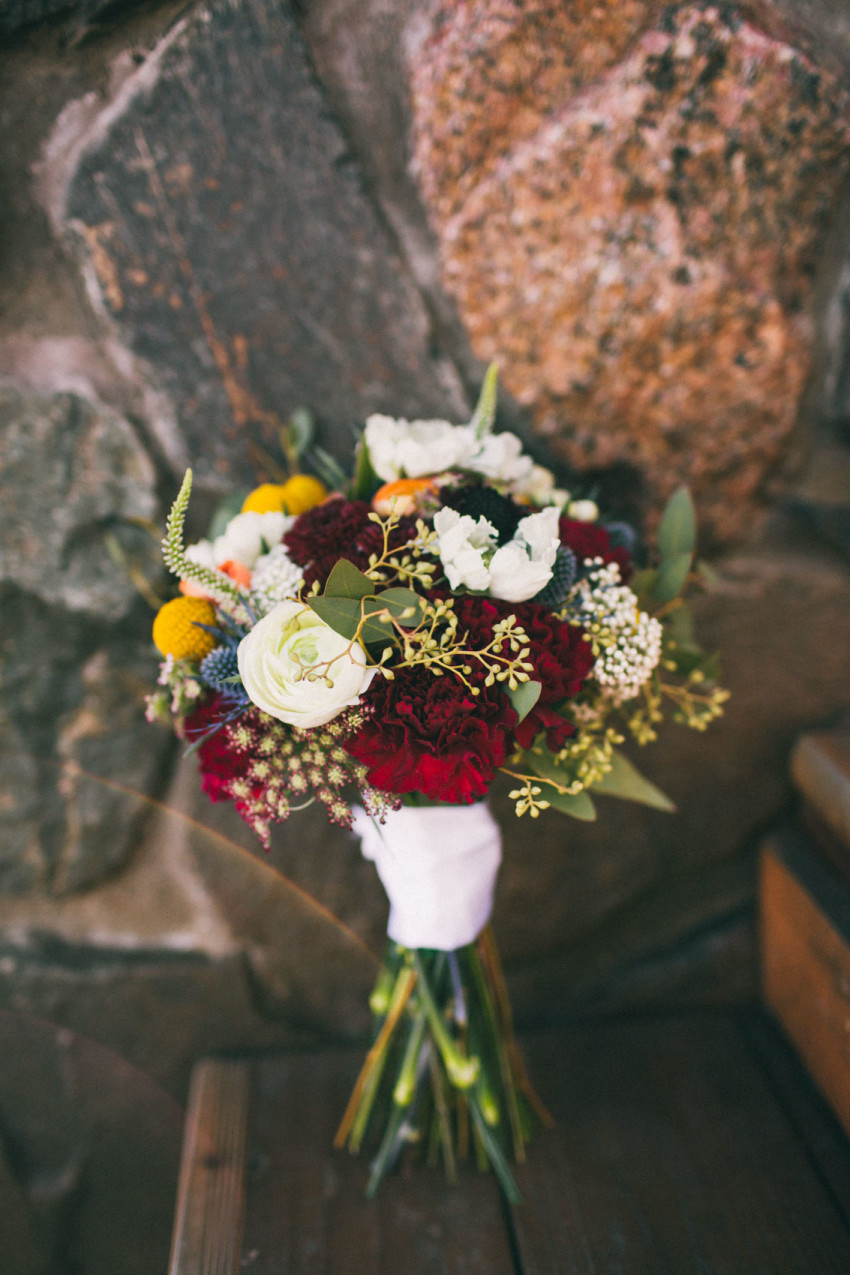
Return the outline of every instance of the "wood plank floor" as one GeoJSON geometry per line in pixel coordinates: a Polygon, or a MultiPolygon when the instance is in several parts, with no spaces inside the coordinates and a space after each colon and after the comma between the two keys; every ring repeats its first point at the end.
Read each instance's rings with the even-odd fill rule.
{"type": "MultiPolygon", "coordinates": [[[[538,1137],[518,1175],[525,1202],[515,1209],[505,1205],[492,1179],[467,1169],[458,1187],[447,1186],[440,1172],[420,1166],[386,1180],[376,1201],[364,1200],[367,1163],[331,1149],[333,1133],[359,1066],[360,1055],[351,1051],[260,1059],[249,1064],[253,1090],[247,1134],[246,1203],[239,1269],[257,1275],[619,1275],[846,1275],[850,1270],[850,1145],[777,1032],[760,1012],[712,1012],[593,1022],[524,1039],[532,1076],[558,1123],[538,1137]]],[[[207,1275],[203,1265],[172,1266],[172,1275],[207,1275]]]]}

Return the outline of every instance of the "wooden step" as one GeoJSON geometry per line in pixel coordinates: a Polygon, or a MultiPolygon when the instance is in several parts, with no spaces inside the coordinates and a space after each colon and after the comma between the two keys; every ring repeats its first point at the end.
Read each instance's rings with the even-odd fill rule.
{"type": "MultiPolygon", "coordinates": [[[[240,1269],[253,1275],[564,1275],[619,1271],[627,1275],[803,1275],[845,1275],[850,1268],[850,1145],[766,1016],[755,1008],[746,1012],[705,1012],[586,1023],[525,1038],[531,1072],[558,1125],[540,1134],[518,1174],[525,1203],[506,1207],[492,1178],[465,1165],[458,1186],[448,1186],[440,1172],[417,1163],[390,1176],[372,1202],[364,1197],[369,1164],[331,1147],[333,1132],[362,1059],[359,1051],[266,1057],[251,1064],[253,1101],[245,1103],[244,1070],[232,1089],[232,1111],[220,1080],[217,1098],[199,1098],[187,1123],[185,1167],[171,1275],[240,1269]],[[242,1153],[234,1128],[241,1122],[248,1155],[243,1226],[240,1191],[213,1185],[220,1155],[235,1169],[242,1153]],[[198,1265],[203,1217],[215,1235],[205,1244],[237,1265],[198,1265]],[[780,1083],[773,1063],[782,1059],[780,1083]]],[[[219,1064],[205,1063],[207,1086],[219,1064]]]]}

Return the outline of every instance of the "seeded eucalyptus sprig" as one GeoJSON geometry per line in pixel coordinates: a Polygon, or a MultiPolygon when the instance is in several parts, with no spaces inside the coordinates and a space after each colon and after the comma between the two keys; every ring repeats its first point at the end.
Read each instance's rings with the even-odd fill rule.
{"type": "Polygon", "coordinates": [[[178,495],[169,513],[166,525],[166,533],[162,543],[163,559],[169,570],[179,578],[188,580],[202,588],[205,594],[222,602],[240,602],[242,595],[238,587],[224,574],[192,561],[186,556],[183,537],[185,518],[192,487],[192,471],[190,467],[186,472],[178,495]]]}

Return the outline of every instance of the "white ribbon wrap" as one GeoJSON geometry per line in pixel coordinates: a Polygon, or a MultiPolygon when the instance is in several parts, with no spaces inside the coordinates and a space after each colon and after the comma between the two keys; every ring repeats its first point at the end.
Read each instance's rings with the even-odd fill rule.
{"type": "Polygon", "coordinates": [[[363,856],[373,861],[390,901],[388,936],[405,947],[451,951],[473,942],[490,918],[496,877],[501,859],[501,839],[499,827],[484,803],[467,806],[404,808],[389,813],[383,825],[356,807],[353,828],[361,838],[363,856]]]}

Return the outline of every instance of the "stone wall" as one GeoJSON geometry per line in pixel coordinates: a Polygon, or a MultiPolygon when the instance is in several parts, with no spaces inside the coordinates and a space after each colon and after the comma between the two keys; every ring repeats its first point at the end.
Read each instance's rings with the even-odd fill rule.
{"type": "Polygon", "coordinates": [[[521,1020],[614,1007],[740,999],[754,994],[754,856],[759,834],[791,801],[785,766],[794,735],[850,708],[845,653],[850,643],[850,30],[843,7],[828,0],[769,0],[737,7],[633,0],[614,6],[546,0],[223,0],[117,4],[103,0],[0,0],[0,649],[4,652],[0,712],[0,1003],[95,1038],[181,1093],[192,1057],[207,1049],[282,1046],[359,1033],[386,907],[352,839],[307,812],[287,825],[266,861],[232,812],[207,805],[165,733],[143,722],[142,695],[155,675],[147,594],[164,591],[154,536],[187,462],[197,474],[196,533],[227,484],[258,478],[282,417],[308,407],[327,450],[346,461],[356,425],[371,411],[464,419],[488,359],[498,358],[504,390],[499,416],[538,452],[651,522],[662,496],[684,480],[695,490],[717,579],[699,604],[705,639],[722,647],[732,697],[727,716],[708,736],[670,736],[647,752],[643,766],[677,800],[676,817],[609,806],[593,828],[544,817],[528,836],[497,793],[507,847],[495,916],[521,1020]]]}

